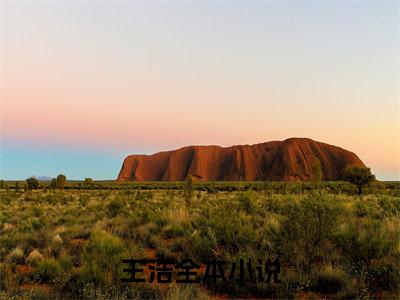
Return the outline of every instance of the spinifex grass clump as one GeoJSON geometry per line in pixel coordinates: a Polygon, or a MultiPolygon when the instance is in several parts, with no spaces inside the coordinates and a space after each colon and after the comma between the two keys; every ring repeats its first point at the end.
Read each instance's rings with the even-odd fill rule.
{"type": "Polygon", "coordinates": [[[11,263],[19,264],[23,264],[25,261],[25,257],[23,252],[22,249],[18,248],[14,248],[9,254],[8,257],[8,261],[11,263]]]}
{"type": "Polygon", "coordinates": [[[298,297],[333,297],[344,298],[379,297],[396,298],[400,296],[400,203],[396,184],[384,184],[373,189],[364,189],[364,195],[358,196],[355,187],[346,183],[309,182],[305,183],[209,183],[193,182],[190,187],[185,183],[126,183],[88,182],[79,188],[75,182],[68,182],[64,189],[43,189],[40,182],[38,190],[24,190],[24,186],[0,190],[0,298],[20,297],[69,298],[194,298],[215,296],[281,298],[298,297]],[[177,259],[190,258],[199,263],[213,258],[238,263],[242,260],[255,262],[259,259],[279,259],[281,266],[280,283],[265,283],[249,278],[241,282],[229,277],[227,268],[225,281],[219,280],[215,283],[201,282],[197,285],[149,283],[149,272],[144,283],[122,283],[120,277],[125,276],[122,260],[126,258],[168,258],[177,259]]]}

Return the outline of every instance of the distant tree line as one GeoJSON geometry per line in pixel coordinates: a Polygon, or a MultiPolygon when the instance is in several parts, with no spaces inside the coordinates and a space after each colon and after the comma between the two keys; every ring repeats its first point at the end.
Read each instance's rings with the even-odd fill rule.
{"type": "MultiPolygon", "coordinates": [[[[303,192],[317,188],[328,189],[332,192],[337,193],[356,193],[361,195],[366,188],[368,187],[382,191],[392,191],[400,194],[400,187],[398,182],[377,182],[370,168],[353,165],[346,166],[343,170],[342,177],[347,183],[338,181],[336,182],[323,181],[324,175],[321,163],[318,159],[314,159],[310,171],[310,178],[308,182],[268,182],[264,181],[250,182],[201,182],[188,175],[187,182],[135,182],[95,181],[90,178],[85,178],[84,181],[68,183],[66,176],[61,174],[51,180],[50,185],[40,185],[38,179],[33,177],[26,179],[26,185],[27,189],[32,190],[40,188],[61,189],[131,189],[141,189],[145,190],[158,189],[185,190],[185,189],[205,191],[211,193],[222,191],[263,190],[280,193],[294,193],[303,192]]],[[[0,179],[0,189],[11,188],[20,189],[20,181],[15,181],[13,186],[10,186],[8,182],[0,179]]]]}
{"type": "MultiPolygon", "coordinates": [[[[67,183],[67,179],[65,175],[63,174],[59,174],[57,177],[52,179],[48,187],[52,189],[63,189],[65,188],[67,183]]],[[[39,183],[38,179],[34,177],[29,177],[31,178],[26,179],[27,188],[30,190],[37,189],[39,188],[39,183]]]]}

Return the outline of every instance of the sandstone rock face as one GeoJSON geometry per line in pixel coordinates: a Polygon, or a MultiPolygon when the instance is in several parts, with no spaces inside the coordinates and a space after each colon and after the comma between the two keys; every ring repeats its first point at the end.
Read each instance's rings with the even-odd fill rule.
{"type": "Polygon", "coordinates": [[[190,175],[200,180],[209,181],[235,181],[239,180],[246,181],[286,181],[309,180],[312,166],[316,158],[321,162],[324,180],[340,180],[343,167],[350,165],[356,165],[366,167],[357,155],[339,147],[319,142],[306,138],[292,138],[282,141],[274,141],[252,145],[241,145],[228,147],[212,146],[190,146],[171,151],[160,152],[152,155],[131,155],[125,158],[120,172],[117,181],[183,181],[190,175]]]}

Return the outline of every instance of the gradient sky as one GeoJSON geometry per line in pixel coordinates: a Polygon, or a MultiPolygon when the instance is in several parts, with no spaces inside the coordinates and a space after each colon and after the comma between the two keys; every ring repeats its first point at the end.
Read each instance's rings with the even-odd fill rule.
{"type": "Polygon", "coordinates": [[[52,176],[63,173],[72,179],[91,177],[95,179],[115,179],[126,154],[158,152],[191,144],[201,145],[216,144],[224,146],[236,144],[250,144],[293,137],[306,137],[336,145],[355,152],[370,167],[379,179],[399,180],[399,159],[398,54],[399,8],[397,2],[230,2],[110,2],[2,1],[2,41],[3,65],[1,170],[0,177],[6,179],[24,179],[34,174],[52,176]]]}

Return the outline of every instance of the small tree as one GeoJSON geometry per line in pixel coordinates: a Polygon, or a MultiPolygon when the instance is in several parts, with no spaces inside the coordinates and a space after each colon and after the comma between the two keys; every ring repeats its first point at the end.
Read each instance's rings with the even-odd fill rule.
{"type": "Polygon", "coordinates": [[[93,182],[92,178],[85,178],[84,181],[84,185],[89,188],[92,188],[93,186],[93,182]]]}
{"type": "Polygon", "coordinates": [[[63,189],[65,186],[67,182],[66,176],[62,174],[60,174],[56,177],[58,178],[53,178],[49,186],[50,188],[54,189],[58,188],[59,189],[63,189]]]}
{"type": "Polygon", "coordinates": [[[3,189],[7,187],[7,186],[4,180],[0,180],[0,189],[3,189]]]}
{"type": "Polygon", "coordinates": [[[57,188],[62,189],[66,186],[67,180],[66,176],[63,174],[59,174],[56,179],[56,184],[57,188]]]}
{"type": "Polygon", "coordinates": [[[355,185],[357,185],[356,186],[358,190],[358,194],[361,195],[362,193],[362,189],[369,184],[375,180],[375,175],[372,174],[370,168],[357,166],[358,165],[349,165],[344,168],[343,172],[343,176],[345,180],[355,185]]]}
{"type": "Polygon", "coordinates": [[[39,183],[37,179],[33,177],[26,179],[26,181],[28,189],[32,190],[33,189],[37,189],[39,185],[39,183]]]}
{"type": "Polygon", "coordinates": [[[318,182],[322,181],[323,177],[323,171],[321,163],[319,159],[318,158],[314,158],[311,168],[310,180],[315,181],[313,182],[318,182]]]}
{"type": "Polygon", "coordinates": [[[56,178],[53,178],[50,183],[49,187],[52,189],[58,188],[57,187],[57,183],[56,178]]]}

